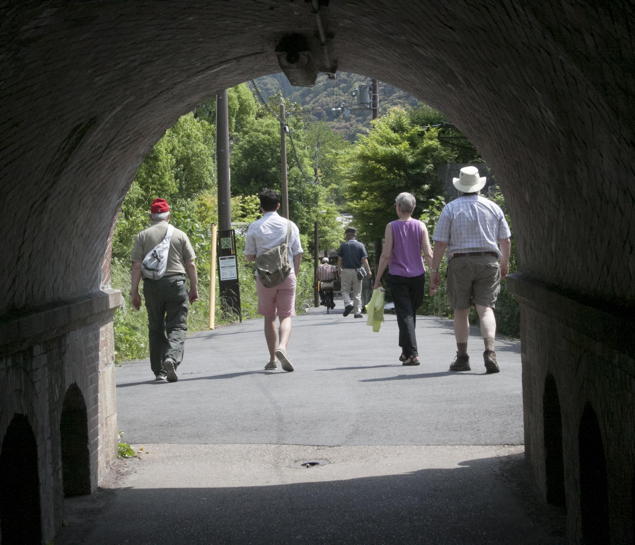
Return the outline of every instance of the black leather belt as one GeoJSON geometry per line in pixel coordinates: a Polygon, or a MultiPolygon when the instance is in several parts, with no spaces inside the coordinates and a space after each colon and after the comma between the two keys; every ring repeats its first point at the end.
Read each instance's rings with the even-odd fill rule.
{"type": "Polygon", "coordinates": [[[458,257],[469,256],[488,256],[499,257],[497,253],[493,252],[470,252],[466,253],[454,253],[452,257],[454,258],[458,257]]]}

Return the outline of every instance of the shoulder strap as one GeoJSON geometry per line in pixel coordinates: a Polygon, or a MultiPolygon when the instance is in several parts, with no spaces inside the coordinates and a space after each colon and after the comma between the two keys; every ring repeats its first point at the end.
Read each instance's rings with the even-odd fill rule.
{"type": "Polygon", "coordinates": [[[168,226],[165,237],[164,237],[167,242],[170,242],[171,239],[175,229],[173,225],[169,224],[168,225],[168,226]]]}

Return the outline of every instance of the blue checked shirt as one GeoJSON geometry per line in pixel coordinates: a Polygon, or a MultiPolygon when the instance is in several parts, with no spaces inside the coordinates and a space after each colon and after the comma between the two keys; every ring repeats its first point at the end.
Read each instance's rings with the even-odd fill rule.
{"type": "Polygon", "coordinates": [[[448,243],[448,254],[474,252],[495,252],[500,256],[498,240],[511,238],[511,232],[501,209],[497,204],[482,196],[476,194],[459,197],[445,205],[434,231],[433,240],[448,243]]]}

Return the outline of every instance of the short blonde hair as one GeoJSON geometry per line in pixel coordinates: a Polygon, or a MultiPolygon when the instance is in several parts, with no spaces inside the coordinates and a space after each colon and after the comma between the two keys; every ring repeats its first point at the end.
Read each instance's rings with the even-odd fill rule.
{"type": "Polygon", "coordinates": [[[402,192],[396,197],[395,202],[400,210],[402,212],[410,214],[413,212],[416,206],[416,198],[410,193],[406,192],[402,192]]]}

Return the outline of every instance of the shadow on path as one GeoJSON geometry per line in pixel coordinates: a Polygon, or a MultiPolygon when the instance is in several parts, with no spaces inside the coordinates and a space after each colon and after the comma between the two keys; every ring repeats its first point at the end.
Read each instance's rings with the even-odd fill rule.
{"type": "Polygon", "coordinates": [[[121,545],[127,543],[138,545],[247,545],[301,544],[306,545],[403,545],[414,544],[437,545],[561,545],[563,541],[563,518],[559,513],[537,503],[528,492],[527,470],[522,453],[508,456],[466,460],[453,468],[425,469],[399,474],[317,482],[301,481],[321,481],[320,472],[328,471],[328,465],[308,469],[298,468],[294,483],[264,486],[149,488],[124,488],[101,492],[93,497],[66,500],[66,526],[55,541],[56,545],[121,545]]]}

